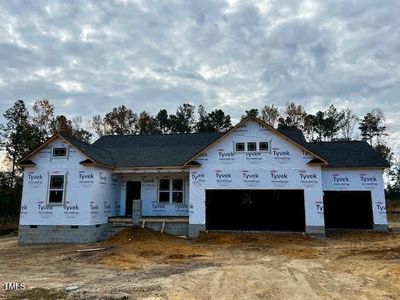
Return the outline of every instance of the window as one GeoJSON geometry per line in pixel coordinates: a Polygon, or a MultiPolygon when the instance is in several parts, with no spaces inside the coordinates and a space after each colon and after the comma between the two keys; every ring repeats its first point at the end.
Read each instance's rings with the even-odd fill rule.
{"type": "Polygon", "coordinates": [[[257,149],[256,150],[257,143],[255,142],[248,142],[247,145],[247,151],[256,151],[257,149]]]}
{"type": "Polygon", "coordinates": [[[65,175],[50,175],[49,190],[48,203],[51,204],[62,204],[64,199],[65,185],[65,175]]]}
{"type": "Polygon", "coordinates": [[[183,179],[160,179],[159,182],[159,203],[173,203],[171,204],[178,203],[183,203],[184,201],[184,194],[183,179]]]}
{"type": "Polygon", "coordinates": [[[170,201],[170,179],[160,179],[159,184],[159,202],[162,203],[169,203],[170,201]]]}
{"type": "Polygon", "coordinates": [[[241,143],[236,143],[235,146],[235,150],[238,152],[244,152],[245,150],[245,143],[239,142],[241,143]]]}
{"type": "Polygon", "coordinates": [[[58,157],[56,158],[66,157],[67,155],[67,148],[65,147],[56,147],[58,148],[53,148],[52,153],[52,157],[58,157]]]}
{"type": "Polygon", "coordinates": [[[183,180],[181,179],[173,179],[172,182],[172,202],[175,203],[183,203],[183,180]]]}
{"type": "Polygon", "coordinates": [[[259,142],[259,151],[269,151],[269,142],[259,142]]]}

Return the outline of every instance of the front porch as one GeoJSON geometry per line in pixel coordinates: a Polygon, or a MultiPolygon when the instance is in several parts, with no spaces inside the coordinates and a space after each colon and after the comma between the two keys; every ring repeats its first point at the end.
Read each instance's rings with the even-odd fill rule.
{"type": "Polygon", "coordinates": [[[125,227],[134,226],[146,228],[163,233],[165,232],[174,235],[188,235],[189,225],[189,217],[141,217],[136,220],[129,216],[118,216],[114,217],[109,217],[108,222],[114,226],[120,227],[121,226],[125,227]]]}

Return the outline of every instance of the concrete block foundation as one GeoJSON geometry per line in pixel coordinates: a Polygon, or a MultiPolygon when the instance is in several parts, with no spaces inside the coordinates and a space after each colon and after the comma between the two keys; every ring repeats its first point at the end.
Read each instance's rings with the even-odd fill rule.
{"type": "Polygon", "coordinates": [[[106,224],[88,225],[77,225],[73,226],[69,225],[19,225],[18,243],[22,245],[27,244],[62,243],[90,243],[105,240],[126,227],[127,226],[115,226],[106,222],[106,224]]]}
{"type": "Polygon", "coordinates": [[[306,233],[308,236],[315,237],[325,237],[325,227],[323,226],[306,226],[306,233]]]}
{"type": "Polygon", "coordinates": [[[388,232],[389,230],[389,228],[387,224],[374,224],[373,226],[373,230],[377,232],[388,232]]]}
{"type": "MultiPolygon", "coordinates": [[[[166,223],[164,228],[164,232],[169,234],[178,236],[183,235],[188,235],[189,228],[189,224],[187,223],[166,223]]],[[[150,222],[146,222],[145,224],[145,228],[160,232],[162,227],[162,223],[159,222],[155,223],[150,222]]]]}
{"type": "Polygon", "coordinates": [[[191,238],[195,238],[199,236],[200,232],[205,231],[206,229],[206,225],[204,224],[189,224],[189,237],[191,238]]]}

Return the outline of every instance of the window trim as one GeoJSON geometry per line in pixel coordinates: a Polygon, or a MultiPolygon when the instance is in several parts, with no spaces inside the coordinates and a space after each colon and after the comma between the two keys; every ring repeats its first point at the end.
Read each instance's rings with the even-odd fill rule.
{"type": "Polygon", "coordinates": [[[259,152],[263,152],[270,153],[271,151],[271,141],[259,141],[258,144],[258,150],[259,152]],[[260,148],[260,144],[262,143],[266,143],[268,145],[268,149],[266,150],[261,150],[260,148]]]}
{"type": "Polygon", "coordinates": [[[51,153],[51,157],[55,159],[64,159],[68,158],[69,153],[69,149],[67,148],[70,148],[66,146],[64,147],[52,147],[51,153]],[[66,151],[65,156],[55,156],[54,154],[54,150],[57,149],[65,149],[66,151]]]}
{"type": "Polygon", "coordinates": [[[48,177],[48,181],[47,198],[47,205],[56,206],[63,206],[65,202],[66,187],[67,175],[66,173],[50,173],[48,177]],[[63,178],[63,187],[62,189],[58,188],[51,188],[51,180],[52,176],[62,176],[63,178]],[[62,200],[61,202],[50,202],[50,192],[52,191],[63,191],[62,200]]]}
{"type": "Polygon", "coordinates": [[[171,179],[169,178],[159,178],[158,183],[158,192],[157,197],[158,195],[158,203],[161,204],[170,204],[171,198],[171,179]],[[161,190],[161,181],[164,180],[168,180],[169,184],[169,189],[167,190],[161,190]],[[168,201],[160,201],[160,193],[168,193],[168,201]]]}
{"type": "Polygon", "coordinates": [[[158,181],[157,198],[158,204],[180,205],[185,203],[185,179],[183,178],[159,178],[158,181]],[[164,191],[160,190],[160,184],[161,180],[169,180],[169,191],[164,191]],[[182,184],[182,190],[173,190],[173,180],[181,180],[182,184]],[[182,193],[182,202],[174,202],[173,199],[173,192],[178,192],[182,193]],[[165,193],[169,192],[169,200],[168,202],[164,201],[160,201],[160,194],[161,192],[165,193]]]}
{"type": "Polygon", "coordinates": [[[235,152],[241,153],[246,152],[246,143],[244,142],[235,142],[234,144],[234,148],[235,152]],[[238,150],[237,147],[238,143],[239,144],[243,145],[243,150],[238,150]]]}
{"type": "Polygon", "coordinates": [[[247,151],[245,152],[257,152],[257,142],[247,142],[246,145],[246,149],[247,151]],[[249,144],[255,144],[255,149],[253,150],[249,150],[249,144]]]}

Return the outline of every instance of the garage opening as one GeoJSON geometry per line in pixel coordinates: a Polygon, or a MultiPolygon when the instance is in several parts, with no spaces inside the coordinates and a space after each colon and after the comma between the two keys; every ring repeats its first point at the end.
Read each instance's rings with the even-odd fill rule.
{"type": "Polygon", "coordinates": [[[305,231],[305,219],[304,196],[303,190],[206,190],[206,230],[265,230],[288,231],[305,231]]]}
{"type": "Polygon", "coordinates": [[[370,191],[324,191],[324,205],[325,227],[329,229],[339,228],[346,229],[373,229],[373,220],[371,194],[370,191]]]}

